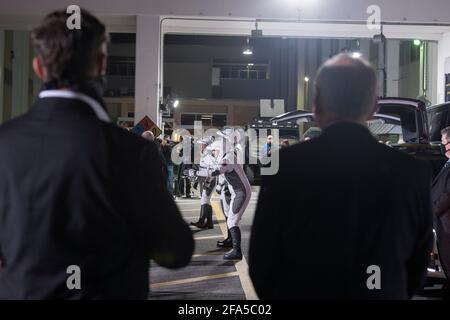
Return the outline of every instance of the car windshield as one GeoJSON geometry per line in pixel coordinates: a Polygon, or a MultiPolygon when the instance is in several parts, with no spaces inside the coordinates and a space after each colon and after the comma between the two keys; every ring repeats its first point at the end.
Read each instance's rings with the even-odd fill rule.
{"type": "MultiPolygon", "coordinates": [[[[379,109],[372,119],[366,122],[368,128],[375,138],[381,143],[392,145],[415,142],[419,142],[419,132],[417,122],[418,111],[413,107],[406,106],[404,105],[400,106],[394,103],[384,103],[379,106],[379,109]]],[[[320,135],[321,130],[310,115],[300,116],[289,120],[291,122],[277,122],[281,126],[286,123],[297,122],[299,128],[280,128],[279,133],[280,142],[284,140],[288,140],[290,145],[303,141],[313,139],[320,135]]],[[[249,151],[252,156],[256,156],[259,150],[263,150],[264,146],[267,142],[265,139],[259,139],[257,144],[253,145],[249,151]]],[[[269,129],[267,134],[272,134],[269,129]]]]}
{"type": "MultiPolygon", "coordinates": [[[[395,116],[383,115],[376,115],[373,119],[366,122],[368,128],[377,140],[383,143],[388,144],[397,144],[404,143],[403,132],[402,124],[400,118],[395,116]]],[[[317,125],[315,121],[311,121],[305,122],[299,121],[300,133],[300,140],[298,141],[303,141],[315,138],[320,134],[321,129],[317,125]]]]}
{"type": "Polygon", "coordinates": [[[395,104],[382,104],[379,108],[378,113],[398,118],[400,120],[402,140],[405,142],[419,142],[419,138],[418,121],[418,111],[413,107],[409,107],[403,106],[399,107],[399,105],[395,104]]]}
{"type": "Polygon", "coordinates": [[[400,119],[394,120],[395,119],[384,118],[380,117],[367,121],[367,125],[369,129],[376,139],[380,142],[387,144],[397,144],[404,143],[402,126],[401,125],[400,119]]]}

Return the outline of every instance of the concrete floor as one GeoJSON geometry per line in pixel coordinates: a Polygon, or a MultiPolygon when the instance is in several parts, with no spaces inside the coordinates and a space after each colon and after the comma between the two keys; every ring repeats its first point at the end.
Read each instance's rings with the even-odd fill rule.
{"type": "MultiPolygon", "coordinates": [[[[222,256],[227,250],[217,248],[216,242],[225,238],[227,231],[225,220],[216,195],[212,196],[212,204],[214,212],[214,229],[208,230],[200,230],[195,227],[191,227],[196,241],[195,253],[190,264],[181,270],[169,270],[152,263],[150,273],[151,287],[150,300],[179,300],[183,299],[198,300],[234,300],[257,299],[248,274],[248,264],[247,266],[250,233],[256,206],[259,188],[253,187],[252,197],[249,205],[241,220],[242,244],[244,259],[239,262],[222,260],[222,256]]],[[[191,199],[177,199],[177,203],[184,218],[188,222],[198,220],[200,205],[200,200],[195,196],[191,199]]],[[[446,294],[441,285],[426,287],[414,300],[441,300],[446,294]]]]}
{"type": "MultiPolygon", "coordinates": [[[[244,258],[241,262],[223,260],[222,256],[227,250],[217,248],[216,241],[226,238],[226,225],[224,217],[219,205],[218,198],[214,195],[212,199],[212,204],[214,212],[214,229],[208,230],[200,230],[195,227],[191,227],[196,241],[195,253],[190,264],[181,270],[168,270],[153,263],[150,270],[151,290],[149,299],[154,300],[188,299],[211,300],[231,299],[240,300],[257,298],[248,275],[247,267],[249,237],[257,200],[258,188],[254,187],[252,194],[252,198],[241,221],[242,243],[244,258]]],[[[177,203],[184,218],[188,222],[198,220],[200,205],[200,200],[195,197],[191,199],[177,199],[177,203]]]]}

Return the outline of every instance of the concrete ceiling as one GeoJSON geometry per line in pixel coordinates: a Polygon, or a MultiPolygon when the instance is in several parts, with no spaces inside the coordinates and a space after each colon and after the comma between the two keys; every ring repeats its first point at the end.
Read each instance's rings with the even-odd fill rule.
{"type": "MultiPolygon", "coordinates": [[[[75,2],[99,15],[170,15],[193,16],[230,17],[297,19],[300,13],[301,19],[365,21],[368,16],[367,9],[370,5],[377,4],[381,9],[382,21],[401,22],[405,21],[412,22],[425,22],[450,23],[450,1],[445,0],[315,0],[190,0],[79,0],[75,2]]],[[[41,15],[60,8],[64,8],[73,3],[73,0],[0,0],[0,11],[2,15],[41,15]]]]}
{"type": "MultiPolygon", "coordinates": [[[[261,19],[259,26],[267,36],[305,37],[368,38],[379,32],[369,30],[364,23],[368,17],[367,7],[373,4],[374,0],[203,0],[78,0],[77,4],[85,7],[100,16],[111,32],[136,32],[136,15],[157,15],[165,18],[162,24],[164,33],[231,35],[249,35],[254,26],[254,19],[261,19]],[[299,13],[302,23],[298,23],[299,13]],[[187,18],[192,20],[181,20],[187,18]]],[[[393,24],[384,26],[384,33],[389,39],[408,39],[417,38],[427,40],[440,40],[444,32],[450,31],[450,0],[378,0],[377,4],[381,7],[381,20],[393,24]],[[428,25],[412,25],[416,22],[428,25]]],[[[33,0],[0,0],[0,28],[29,30],[38,23],[44,14],[56,9],[65,7],[74,1],[68,0],[39,0],[39,5],[33,0]]]]}

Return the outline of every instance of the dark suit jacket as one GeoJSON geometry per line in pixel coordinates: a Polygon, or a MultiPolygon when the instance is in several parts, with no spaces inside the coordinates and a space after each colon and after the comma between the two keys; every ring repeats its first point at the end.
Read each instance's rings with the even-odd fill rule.
{"type": "Polygon", "coordinates": [[[437,237],[437,243],[439,254],[441,264],[448,279],[450,278],[450,165],[446,165],[440,172],[433,181],[432,188],[432,195],[433,211],[435,215],[435,226],[437,237]]]}
{"type": "Polygon", "coordinates": [[[251,236],[249,261],[250,275],[259,297],[265,299],[407,299],[420,287],[424,278],[432,244],[432,219],[430,199],[431,169],[427,164],[377,142],[363,125],[348,123],[339,123],[326,128],[320,137],[280,151],[280,164],[277,176],[264,176],[251,236]],[[381,290],[368,290],[367,281],[373,273],[367,274],[367,267],[375,265],[381,269],[381,290]]]}
{"type": "Polygon", "coordinates": [[[0,129],[0,250],[2,265],[0,272],[0,299],[146,299],[149,287],[149,260],[153,258],[163,266],[171,268],[182,267],[189,263],[193,250],[192,234],[168,192],[162,175],[160,158],[155,145],[116,126],[99,120],[89,106],[82,101],[60,98],[39,99],[29,113],[4,124],[0,129]],[[65,282],[72,273],[68,274],[67,269],[71,264],[81,268],[81,290],[69,290],[65,282]]]}

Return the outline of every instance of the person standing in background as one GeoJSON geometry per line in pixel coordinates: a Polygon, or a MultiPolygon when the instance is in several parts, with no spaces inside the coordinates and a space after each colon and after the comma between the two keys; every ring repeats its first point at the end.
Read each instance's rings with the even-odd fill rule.
{"type": "Polygon", "coordinates": [[[435,226],[437,239],[437,243],[441,265],[447,277],[448,282],[450,285],[450,213],[450,127],[446,127],[441,132],[441,153],[443,154],[449,159],[434,180],[432,186],[432,200],[435,219],[435,226]]]}
{"type": "Polygon", "coordinates": [[[263,177],[250,239],[249,274],[260,299],[364,299],[393,300],[410,299],[421,287],[424,281],[432,247],[432,216],[430,196],[431,170],[429,163],[414,158],[407,154],[379,143],[368,129],[366,123],[377,109],[377,78],[375,69],[364,59],[342,54],[329,60],[320,68],[317,76],[314,109],[315,119],[324,132],[318,137],[281,150],[279,156],[279,170],[276,175],[263,177]]]}
{"type": "Polygon", "coordinates": [[[169,193],[174,196],[174,190],[173,186],[174,182],[174,165],[172,159],[172,155],[173,143],[172,143],[169,135],[165,135],[161,145],[162,151],[163,156],[164,156],[167,167],[167,182],[169,193]]]}
{"type": "Polygon", "coordinates": [[[273,136],[271,135],[270,134],[267,138],[267,142],[263,147],[263,157],[271,157],[272,152],[273,136]]]}
{"type": "Polygon", "coordinates": [[[162,152],[161,143],[159,138],[155,138],[155,137],[152,131],[146,131],[142,133],[141,137],[147,140],[155,145],[158,151],[160,158],[162,166],[162,171],[165,178],[169,177],[168,176],[168,167],[164,156],[162,152]]]}

